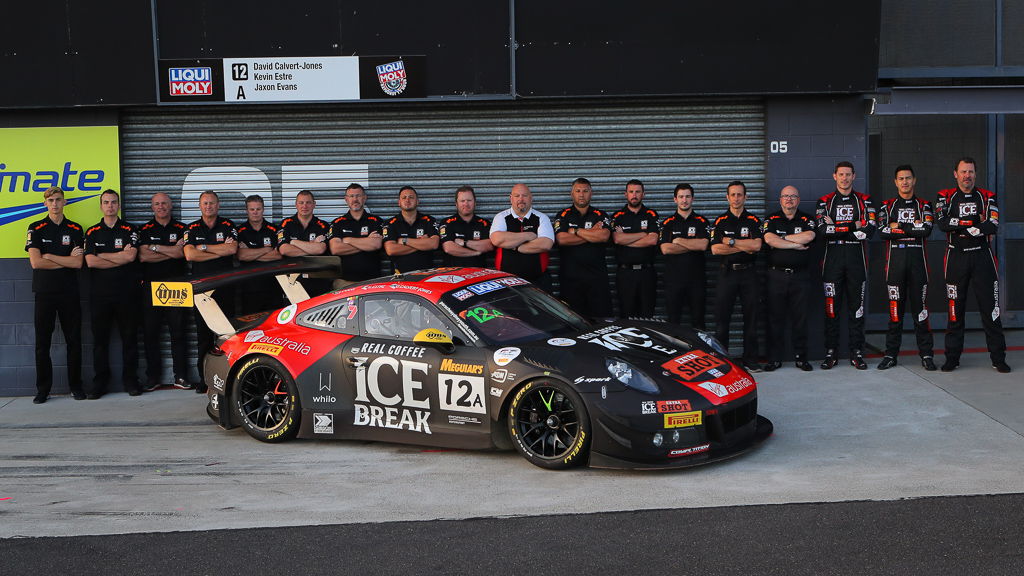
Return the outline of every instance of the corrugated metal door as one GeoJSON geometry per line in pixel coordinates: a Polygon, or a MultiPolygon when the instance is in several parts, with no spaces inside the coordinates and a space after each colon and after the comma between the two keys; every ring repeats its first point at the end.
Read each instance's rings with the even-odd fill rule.
{"type": "Polygon", "coordinates": [[[760,215],[764,206],[764,114],[761,100],[677,100],[589,101],[574,100],[367,106],[357,105],[202,107],[127,110],[121,119],[123,182],[127,219],[140,223],[150,219],[149,198],[155,192],[168,192],[176,202],[176,213],[185,223],[198,217],[197,201],[200,191],[211,188],[221,193],[221,215],[244,221],[244,195],[258,192],[268,199],[267,214],[273,221],[294,213],[294,193],[305,188],[317,191],[317,216],[329,220],[346,211],[341,197],[346,184],[355,181],[367,185],[370,210],[384,217],[396,214],[399,186],[410,184],[419,190],[422,211],[440,218],[454,213],[454,189],[468,183],[478,191],[478,212],[489,218],[506,207],[511,184],[525,181],[534,192],[534,206],[551,216],[571,204],[569,192],[573,178],[588,177],[595,187],[594,205],[611,212],[622,206],[625,182],[634,177],[646,182],[646,203],[664,217],[673,212],[672,191],[677,182],[690,182],[696,189],[696,210],[710,218],[726,210],[725,185],[736,178],[747,182],[750,208],[760,215]]]}

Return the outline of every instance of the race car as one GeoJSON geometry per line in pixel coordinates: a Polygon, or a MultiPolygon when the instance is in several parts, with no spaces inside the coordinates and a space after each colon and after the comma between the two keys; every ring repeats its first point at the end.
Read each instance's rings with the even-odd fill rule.
{"type": "Polygon", "coordinates": [[[594,322],[578,315],[560,301],[519,277],[490,269],[452,268],[417,271],[353,284],[309,300],[294,279],[303,269],[314,269],[316,258],[308,258],[278,277],[293,303],[285,308],[233,321],[225,318],[208,294],[218,286],[255,275],[276,273],[273,266],[190,282],[196,303],[210,326],[222,335],[205,361],[209,416],[224,429],[240,427],[257,440],[276,443],[297,437],[371,440],[463,449],[515,448],[527,461],[546,469],[562,469],[579,465],[628,469],[681,468],[730,458],[757,446],[771,434],[772,423],[757,413],[757,386],[751,375],[734,363],[711,335],[659,322],[623,320],[594,322]]]}

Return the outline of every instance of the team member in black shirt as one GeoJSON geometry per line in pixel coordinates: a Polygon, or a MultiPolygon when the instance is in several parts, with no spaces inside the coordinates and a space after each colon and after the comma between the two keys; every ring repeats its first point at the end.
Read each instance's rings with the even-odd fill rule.
{"type": "MultiPolygon", "coordinates": [[[[330,233],[330,225],[314,215],[316,203],[313,193],[307,189],[298,193],[295,200],[296,214],[281,221],[278,232],[278,249],[283,257],[314,256],[327,254],[327,239],[330,233]]],[[[332,288],[330,279],[315,278],[300,281],[310,296],[318,296],[327,292],[332,288]]]]}
{"type": "Polygon", "coordinates": [[[117,323],[122,343],[122,380],[125,391],[133,397],[142,393],[138,380],[138,332],[137,303],[139,298],[140,278],[136,263],[139,242],[136,227],[119,219],[118,213],[120,209],[118,192],[108,189],[101,194],[100,203],[103,216],[101,221],[85,232],[85,259],[89,269],[91,292],[90,300],[93,343],[94,374],[92,390],[86,396],[90,399],[97,399],[106,393],[110,377],[109,346],[112,323],[117,323]]]}
{"type": "Polygon", "coordinates": [[[554,244],[555,236],[550,220],[546,215],[532,208],[532,193],[526,184],[518,183],[513,186],[510,195],[510,208],[498,213],[493,219],[490,232],[491,241],[497,249],[495,264],[496,268],[519,276],[533,283],[545,291],[550,291],[551,287],[550,277],[547,271],[550,251],[554,244]]]}
{"type": "Polygon", "coordinates": [[[650,318],[654,316],[657,280],[654,268],[654,260],[657,252],[659,219],[657,213],[643,204],[645,192],[643,182],[634,179],[627,182],[625,194],[627,202],[623,209],[615,213],[612,218],[613,237],[617,264],[616,284],[621,317],[633,317],[650,318]]]}
{"type": "Polygon", "coordinates": [[[78,276],[76,270],[82,268],[84,257],[84,238],[81,226],[63,216],[66,201],[63,190],[58,187],[51,187],[43,193],[48,216],[29,225],[25,249],[29,256],[32,273],[32,288],[35,298],[34,323],[35,335],[36,393],[33,402],[39,404],[46,402],[52,387],[52,363],[50,355],[51,342],[56,319],[59,317],[67,351],[68,382],[71,393],[76,400],[86,399],[81,378],[81,315],[78,276]]]}
{"type": "Polygon", "coordinates": [[[560,297],[581,315],[595,318],[608,318],[613,316],[611,294],[606,262],[606,250],[611,234],[611,223],[608,213],[591,206],[592,190],[591,183],[585,178],[578,178],[573,182],[571,191],[572,205],[560,212],[554,224],[554,228],[561,255],[560,282],[560,297]]]}
{"type": "MultiPolygon", "coordinates": [[[[213,191],[208,190],[200,196],[200,204],[201,218],[188,225],[184,249],[185,258],[191,263],[192,275],[198,277],[211,275],[232,269],[238,248],[236,227],[231,220],[219,217],[219,196],[213,191]]],[[[196,388],[196,393],[206,393],[207,387],[204,378],[203,367],[204,357],[214,346],[214,336],[197,310],[195,316],[198,350],[197,363],[200,381],[196,388]]],[[[228,318],[234,314],[234,291],[231,286],[220,288],[214,291],[213,298],[228,318]]]]}
{"type": "Polygon", "coordinates": [[[898,195],[883,202],[877,215],[880,236],[886,241],[884,265],[885,280],[889,301],[889,323],[886,341],[885,355],[877,368],[883,370],[896,366],[901,344],[904,314],[907,302],[910,304],[921,362],[927,371],[937,370],[933,358],[933,339],[928,320],[927,297],[928,271],[925,249],[925,243],[933,228],[933,215],[930,203],[916,196],[914,190],[916,180],[912,167],[908,165],[897,166],[894,174],[898,195]]]}
{"type": "Polygon", "coordinates": [[[739,296],[743,320],[743,348],[742,363],[749,372],[761,372],[761,367],[758,362],[758,347],[756,327],[758,292],[755,264],[756,253],[762,249],[761,221],[744,208],[747,194],[745,185],[740,181],[732,181],[727,188],[727,198],[730,208],[715,220],[712,228],[711,243],[712,254],[722,257],[718,279],[715,310],[716,338],[728,349],[729,325],[735,300],[739,296]]]}
{"type": "Polygon", "coordinates": [[[665,258],[665,289],[667,321],[676,324],[681,323],[683,304],[689,307],[690,323],[694,328],[705,330],[705,293],[706,289],[705,256],[710,240],[710,224],[707,219],[692,210],[694,191],[691,185],[682,182],[673,190],[677,210],[662,222],[660,228],[659,247],[665,258]]]}
{"type": "Polygon", "coordinates": [[[766,217],[762,225],[763,241],[769,246],[767,275],[769,316],[768,333],[769,362],[763,367],[767,371],[773,371],[781,367],[785,347],[784,340],[787,324],[790,328],[796,366],[805,371],[811,371],[812,367],[807,360],[807,323],[808,301],[811,280],[809,272],[810,248],[816,237],[814,217],[798,209],[800,201],[799,192],[794,186],[785,186],[780,193],[780,204],[782,209],[766,217]]]}
{"type": "Polygon", "coordinates": [[[435,218],[418,212],[418,194],[412,186],[403,186],[399,192],[399,201],[400,213],[388,220],[383,231],[384,248],[392,261],[394,273],[410,272],[434,267],[434,253],[440,244],[435,218]]]}
{"type": "MultiPolygon", "coordinates": [[[[260,195],[251,195],[246,198],[247,221],[238,227],[238,248],[237,257],[240,262],[272,262],[280,260],[283,255],[277,250],[279,229],[264,219],[265,201],[260,195]]],[[[242,312],[246,314],[261,312],[280,308],[282,304],[282,291],[275,277],[262,277],[246,283],[245,289],[241,293],[242,312]]]]}
{"type": "Polygon", "coordinates": [[[172,201],[166,193],[155,193],[151,199],[151,207],[154,217],[139,229],[139,259],[142,265],[144,283],[142,292],[143,328],[147,369],[147,378],[143,388],[146,392],[155,390],[161,386],[162,367],[161,344],[162,340],[161,329],[164,322],[168,326],[174,378],[173,383],[176,388],[189,389],[194,386],[188,381],[187,339],[185,333],[187,309],[152,305],[150,283],[185,276],[186,264],[184,257],[185,225],[172,217],[172,201]]]}
{"type": "Polygon", "coordinates": [[[375,278],[381,275],[381,249],[383,242],[382,230],[383,220],[365,210],[367,196],[364,188],[360,184],[352,183],[346,189],[345,200],[349,209],[347,213],[334,220],[331,227],[329,246],[331,254],[341,256],[341,279],[352,282],[375,278]]]}
{"type": "Polygon", "coordinates": [[[486,255],[495,249],[489,238],[490,221],[475,214],[476,199],[474,188],[465,184],[456,190],[456,213],[442,221],[439,228],[440,240],[444,255],[444,265],[449,266],[486,267],[486,255]]]}

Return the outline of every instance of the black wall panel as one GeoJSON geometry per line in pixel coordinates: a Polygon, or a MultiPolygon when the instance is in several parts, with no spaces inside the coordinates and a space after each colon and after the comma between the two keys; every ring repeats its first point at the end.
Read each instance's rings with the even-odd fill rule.
{"type": "Polygon", "coordinates": [[[516,54],[517,92],[522,96],[767,93],[854,93],[874,90],[876,84],[879,28],[879,0],[841,3],[805,1],[744,3],[653,0],[644,2],[596,4],[582,0],[551,2],[540,0],[516,0],[517,50],[516,54]]]}

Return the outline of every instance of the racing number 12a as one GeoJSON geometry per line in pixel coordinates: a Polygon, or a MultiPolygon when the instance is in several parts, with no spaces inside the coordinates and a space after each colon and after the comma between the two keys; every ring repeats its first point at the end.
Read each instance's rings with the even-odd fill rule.
{"type": "Polygon", "coordinates": [[[477,307],[466,312],[466,316],[467,316],[475,320],[479,323],[484,323],[497,317],[504,316],[499,310],[488,310],[483,307],[477,307]]]}
{"type": "Polygon", "coordinates": [[[439,374],[440,406],[442,410],[461,412],[479,413],[483,414],[487,412],[484,403],[484,378],[477,376],[469,376],[450,374],[439,374]]]}

